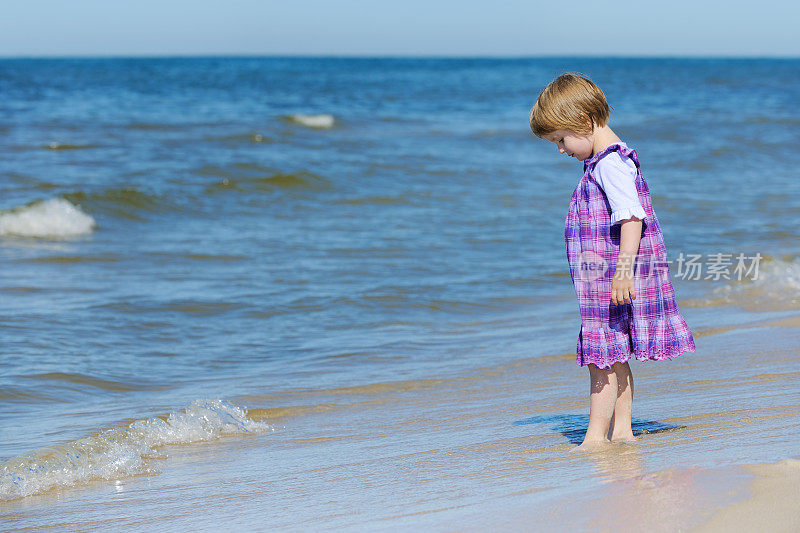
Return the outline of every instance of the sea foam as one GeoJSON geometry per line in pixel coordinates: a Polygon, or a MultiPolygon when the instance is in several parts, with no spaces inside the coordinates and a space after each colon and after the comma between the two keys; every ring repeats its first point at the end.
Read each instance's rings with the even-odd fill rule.
{"type": "Polygon", "coordinates": [[[0,463],[0,500],[7,500],[41,493],[56,487],[63,487],[81,484],[97,479],[116,479],[150,471],[147,466],[148,460],[156,456],[156,449],[165,445],[184,444],[213,440],[225,435],[273,432],[274,427],[264,422],[249,419],[245,409],[222,400],[197,400],[184,410],[170,413],[167,417],[138,420],[125,427],[108,429],[63,445],[34,451],[0,463]]]}
{"type": "Polygon", "coordinates": [[[304,114],[294,114],[289,117],[290,120],[301,125],[311,128],[320,129],[329,129],[333,127],[335,120],[333,116],[329,114],[308,115],[304,114]]]}
{"type": "Polygon", "coordinates": [[[9,210],[0,211],[0,236],[10,236],[44,238],[68,238],[91,233],[96,224],[93,218],[68,201],[62,198],[53,198],[43,201],[38,201],[25,206],[9,210]]]}
{"type": "Polygon", "coordinates": [[[763,259],[758,265],[758,270],[753,270],[747,277],[743,276],[741,281],[734,278],[713,290],[713,303],[741,304],[746,307],[755,307],[767,309],[795,309],[800,308],[800,257],[791,257],[781,258],[762,255],[763,259]]]}

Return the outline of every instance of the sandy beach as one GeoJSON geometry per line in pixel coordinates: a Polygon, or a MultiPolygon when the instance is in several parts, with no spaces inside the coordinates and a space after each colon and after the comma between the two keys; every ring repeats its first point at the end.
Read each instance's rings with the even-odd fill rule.
{"type": "Polygon", "coordinates": [[[797,496],[800,492],[800,462],[796,459],[788,459],[772,464],[748,465],[746,470],[755,477],[750,483],[748,497],[716,512],[710,520],[697,530],[705,532],[744,530],[749,531],[764,528],[777,532],[791,532],[800,530],[800,512],[798,512],[797,496]]]}

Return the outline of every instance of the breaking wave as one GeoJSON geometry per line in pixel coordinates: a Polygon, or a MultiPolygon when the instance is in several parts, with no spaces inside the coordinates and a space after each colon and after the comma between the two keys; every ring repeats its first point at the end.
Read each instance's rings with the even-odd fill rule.
{"type": "Polygon", "coordinates": [[[42,238],[69,238],[91,233],[96,225],[95,220],[79,208],[63,198],[52,198],[47,200],[34,202],[25,206],[7,210],[0,211],[0,236],[8,236],[42,238]]]}
{"type": "Polygon", "coordinates": [[[334,126],[335,120],[333,116],[329,114],[305,115],[307,114],[294,114],[287,117],[289,121],[311,128],[318,129],[329,129],[334,126]]]}
{"type": "Polygon", "coordinates": [[[167,416],[135,421],[126,427],[108,429],[63,445],[37,450],[0,463],[0,501],[42,493],[54,488],[72,486],[98,479],[116,479],[150,471],[148,461],[156,456],[156,449],[165,445],[196,443],[216,439],[223,436],[274,431],[274,427],[264,422],[249,419],[245,409],[222,400],[197,400],[184,410],[171,413],[167,416]]]}
{"type": "Polygon", "coordinates": [[[779,258],[765,255],[758,264],[758,269],[753,271],[747,276],[740,279],[720,280],[723,284],[714,288],[705,298],[692,298],[685,301],[685,306],[698,307],[721,305],[737,305],[747,309],[760,310],[787,310],[800,309],[800,257],[779,258]]]}

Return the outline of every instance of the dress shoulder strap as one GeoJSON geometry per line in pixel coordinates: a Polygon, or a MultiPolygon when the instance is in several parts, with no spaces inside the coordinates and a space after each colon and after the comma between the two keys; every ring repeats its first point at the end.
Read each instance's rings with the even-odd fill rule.
{"type": "Polygon", "coordinates": [[[629,157],[633,160],[637,169],[641,168],[636,150],[622,145],[618,143],[614,143],[596,154],[584,162],[584,174],[592,174],[596,165],[602,158],[611,153],[616,151],[622,156],[629,157]]]}

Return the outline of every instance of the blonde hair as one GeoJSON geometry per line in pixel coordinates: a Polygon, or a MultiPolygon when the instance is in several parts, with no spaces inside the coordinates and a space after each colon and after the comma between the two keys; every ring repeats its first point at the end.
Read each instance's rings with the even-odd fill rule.
{"type": "Polygon", "coordinates": [[[585,135],[592,133],[595,124],[601,127],[605,126],[608,122],[610,114],[610,108],[601,89],[587,78],[577,73],[570,72],[561,75],[546,86],[540,94],[531,110],[529,119],[531,129],[537,137],[542,138],[546,135],[562,129],[585,135]],[[587,126],[586,116],[593,122],[592,126],[587,126]]]}

